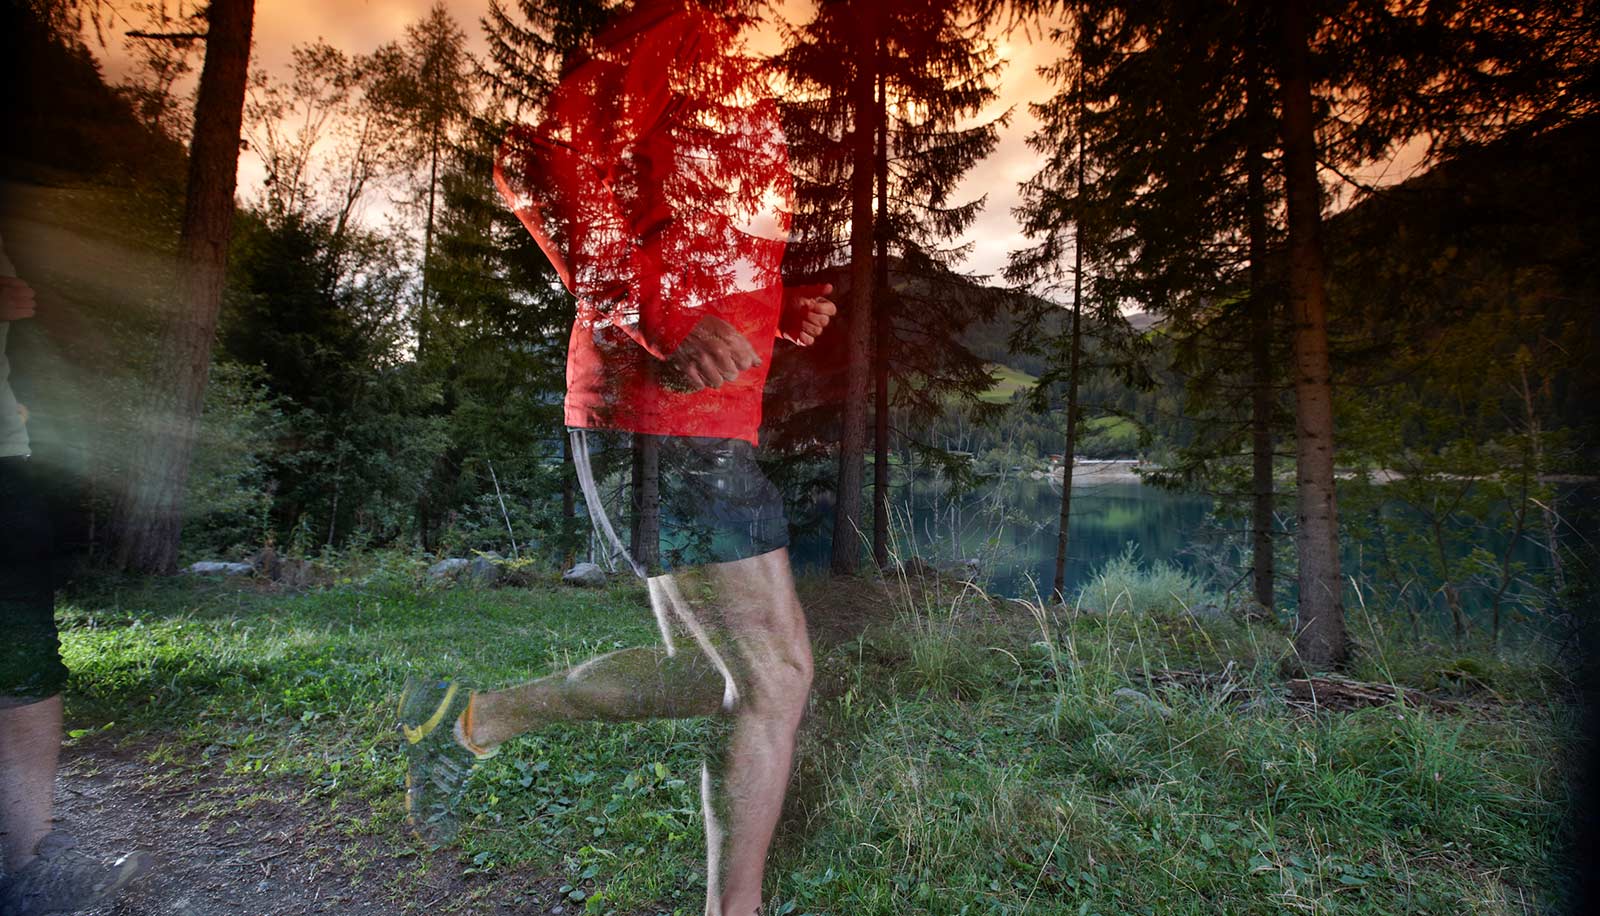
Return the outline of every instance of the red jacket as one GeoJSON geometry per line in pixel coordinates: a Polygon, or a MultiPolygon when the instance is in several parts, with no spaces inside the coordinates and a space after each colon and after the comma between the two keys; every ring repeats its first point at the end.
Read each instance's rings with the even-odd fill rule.
{"type": "Polygon", "coordinates": [[[565,412],[567,425],[667,435],[756,439],[764,384],[783,303],[780,267],[792,211],[793,184],[778,113],[752,63],[736,55],[731,33],[721,20],[687,1],[646,4],[601,35],[595,52],[569,66],[535,127],[514,127],[499,150],[495,183],[579,302],[569,344],[565,412]],[[666,360],[706,314],[728,321],[746,337],[762,362],[719,388],[691,392],[666,360]]]}

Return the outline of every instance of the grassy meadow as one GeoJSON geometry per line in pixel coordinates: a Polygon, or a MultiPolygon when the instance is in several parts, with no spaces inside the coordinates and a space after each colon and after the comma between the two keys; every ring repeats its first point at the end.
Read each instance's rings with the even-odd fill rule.
{"type": "MultiPolygon", "coordinates": [[[[1077,608],[992,600],[948,580],[802,580],[818,658],[815,695],[768,884],[776,914],[1441,914],[1547,913],[1560,902],[1568,790],[1566,750],[1577,728],[1569,683],[1535,653],[1493,659],[1394,643],[1369,620],[1351,621],[1363,647],[1357,677],[1425,689],[1450,705],[1394,704],[1345,712],[1311,711],[1282,702],[1287,640],[1277,627],[1136,606],[1137,581],[1109,613],[1084,601],[1077,608]],[[1202,686],[1162,685],[1171,670],[1210,674],[1202,686]]],[[[643,590],[630,585],[585,592],[550,583],[495,589],[431,584],[407,557],[378,555],[350,565],[324,586],[286,594],[230,580],[86,586],[61,602],[64,653],[74,672],[67,709],[74,738],[134,746],[154,765],[220,768],[239,784],[297,785],[331,828],[396,848],[419,844],[402,831],[402,759],[392,717],[397,688],[408,673],[447,673],[496,687],[548,672],[596,653],[657,638],[643,590]]],[[[554,878],[574,913],[699,913],[704,887],[697,781],[707,722],[559,727],[518,740],[479,769],[452,867],[489,874],[514,867],[554,878]]],[[[393,894],[402,899],[414,872],[394,875],[393,894]]]]}

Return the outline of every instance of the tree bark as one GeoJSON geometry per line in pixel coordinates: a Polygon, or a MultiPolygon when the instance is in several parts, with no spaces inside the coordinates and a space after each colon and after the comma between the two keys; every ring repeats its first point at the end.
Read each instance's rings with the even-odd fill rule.
{"type": "MultiPolygon", "coordinates": [[[[1083,286],[1082,280],[1084,239],[1080,219],[1074,239],[1073,294],[1066,414],[1066,434],[1063,452],[1062,489],[1052,593],[1056,601],[1065,603],[1065,576],[1070,542],[1070,518],[1079,412],[1079,381],[1081,354],[1081,313],[1083,286]]],[[[1076,191],[1081,200],[1084,184],[1084,157],[1086,152],[1083,121],[1084,110],[1081,83],[1078,87],[1076,191]]]]}
{"type": "Polygon", "coordinates": [[[660,524],[659,473],[660,440],[658,436],[636,433],[633,437],[632,460],[632,506],[633,522],[630,549],[636,561],[648,569],[653,569],[658,565],[660,524]]]}
{"type": "Polygon", "coordinates": [[[875,166],[877,209],[874,231],[876,245],[872,369],[874,384],[874,475],[873,496],[874,514],[872,548],[874,564],[881,569],[888,564],[888,536],[890,477],[889,458],[889,394],[890,374],[888,345],[891,328],[889,318],[889,299],[891,295],[888,256],[888,124],[886,104],[886,80],[881,65],[877,76],[874,110],[875,124],[875,166]]]}
{"type": "Polygon", "coordinates": [[[116,565],[129,572],[168,573],[175,571],[181,529],[183,500],[204,395],[223,288],[233,215],[240,136],[255,0],[211,0],[207,46],[199,87],[189,162],[186,204],[179,245],[176,309],[165,329],[156,365],[160,374],[152,394],[146,439],[137,446],[127,491],[121,501],[116,565]]]}
{"type": "MultiPolygon", "coordinates": [[[[858,56],[858,70],[851,85],[852,147],[850,257],[850,290],[844,316],[846,337],[846,379],[840,436],[835,512],[831,548],[831,571],[836,574],[853,574],[858,566],[862,539],[861,522],[863,471],[866,431],[869,337],[872,328],[874,137],[873,113],[876,59],[870,52],[858,56]]],[[[864,38],[874,34],[872,20],[879,14],[865,8],[855,26],[864,38]]],[[[871,48],[870,40],[856,41],[857,48],[871,48]]]]}
{"type": "Polygon", "coordinates": [[[1062,496],[1061,500],[1052,591],[1055,601],[1066,602],[1065,584],[1067,559],[1069,555],[1069,528],[1079,414],[1079,381],[1081,350],[1082,241],[1081,237],[1075,240],[1074,267],[1074,297],[1070,337],[1069,373],[1066,412],[1066,437],[1063,454],[1062,496]]]}
{"type": "MultiPolygon", "coordinates": [[[[574,528],[573,521],[576,517],[576,490],[570,439],[563,426],[561,437],[561,482],[563,532],[571,532],[574,528]]],[[[569,548],[563,558],[563,568],[570,568],[576,560],[576,553],[569,548]]]]}
{"type": "Polygon", "coordinates": [[[418,335],[418,361],[421,362],[433,330],[428,300],[432,245],[435,216],[435,194],[437,183],[439,148],[438,125],[435,124],[430,135],[430,177],[427,195],[424,245],[419,296],[418,335]]]}
{"type": "Polygon", "coordinates": [[[1294,325],[1293,346],[1296,413],[1298,604],[1298,626],[1295,644],[1302,663],[1311,668],[1337,667],[1346,661],[1346,635],[1342,604],[1338,525],[1334,470],[1333,416],[1324,260],[1321,242],[1320,192],[1309,61],[1310,26],[1305,0],[1289,0],[1282,7],[1280,86],[1288,229],[1289,293],[1294,325]]]}
{"type": "Polygon", "coordinates": [[[1265,186],[1266,159],[1264,129],[1267,116],[1263,83],[1258,69],[1252,69],[1248,91],[1248,128],[1252,135],[1246,152],[1249,265],[1250,348],[1252,373],[1251,439],[1252,443],[1252,570],[1254,599],[1259,608],[1270,618],[1275,613],[1275,577],[1273,543],[1275,520],[1274,447],[1272,426],[1274,401],[1271,349],[1274,310],[1265,279],[1267,248],[1267,206],[1265,186]]]}

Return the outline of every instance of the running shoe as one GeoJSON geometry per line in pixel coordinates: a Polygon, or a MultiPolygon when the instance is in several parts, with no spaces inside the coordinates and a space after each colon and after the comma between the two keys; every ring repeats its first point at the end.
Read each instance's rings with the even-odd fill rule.
{"type": "Polygon", "coordinates": [[[494,751],[474,751],[466,745],[460,722],[471,698],[471,689],[459,682],[408,678],[399,705],[400,730],[404,738],[407,757],[406,800],[407,822],[420,837],[438,846],[454,839],[459,829],[459,810],[467,781],[472,769],[479,760],[493,755],[494,751]]]}
{"type": "Polygon", "coordinates": [[[40,916],[78,912],[109,901],[138,876],[149,869],[152,860],[147,854],[135,852],[106,863],[78,849],[74,837],[54,831],[39,842],[35,858],[13,875],[0,879],[0,916],[40,916]]]}

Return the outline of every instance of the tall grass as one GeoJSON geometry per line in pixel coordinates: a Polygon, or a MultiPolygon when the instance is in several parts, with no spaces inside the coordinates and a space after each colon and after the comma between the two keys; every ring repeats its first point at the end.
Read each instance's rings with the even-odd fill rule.
{"type": "Polygon", "coordinates": [[[1204,586],[1198,577],[1170,563],[1158,560],[1146,565],[1139,562],[1137,545],[1129,543],[1119,555],[1106,562],[1087,583],[1078,590],[1075,603],[1080,607],[1107,613],[1128,612],[1180,612],[1218,603],[1217,596],[1204,586]]]}
{"type": "Polygon", "coordinates": [[[1293,648],[1282,631],[1184,613],[1208,597],[1193,579],[1172,568],[1139,569],[1130,552],[1101,570],[1094,583],[1111,614],[1036,600],[993,605],[967,590],[934,599],[896,576],[890,585],[902,598],[893,633],[866,636],[847,699],[819,702],[804,770],[803,838],[785,843],[779,858],[783,912],[892,914],[1047,913],[1536,913],[1560,897],[1560,874],[1554,860],[1568,799],[1558,747],[1572,735],[1570,715],[1526,708],[1445,715],[1402,706],[1306,716],[1278,702],[1275,669],[1293,648]],[[1157,689],[1149,676],[1171,668],[1205,669],[1246,690],[1157,689]]]}
{"type": "MultiPolygon", "coordinates": [[[[819,680],[768,885],[775,913],[880,916],[907,914],[1428,914],[1548,912],[1564,899],[1558,852],[1570,799],[1565,758],[1577,721],[1564,693],[1508,662],[1477,668],[1490,690],[1459,684],[1475,701],[1448,713],[1397,705],[1347,713],[1300,714],[1278,700],[1277,663],[1292,650],[1279,629],[1142,606],[1138,597],[1183,590],[1132,581],[1123,565],[1096,580],[1117,583],[1118,610],[996,600],[952,579],[894,573],[884,581],[802,582],[802,600],[826,587],[831,599],[892,604],[864,633],[817,646],[819,680]],[[1249,690],[1162,688],[1153,676],[1172,668],[1208,671],[1249,690]]],[[[511,590],[415,589],[411,572],[392,559],[361,578],[292,596],[189,583],[85,596],[64,612],[66,654],[75,671],[69,710],[80,741],[139,739],[156,760],[201,761],[237,780],[303,784],[322,811],[351,812],[326,829],[359,833],[401,849],[399,754],[392,741],[391,692],[408,670],[451,671],[492,686],[539,674],[592,652],[655,638],[643,596],[625,587],[591,594],[550,586],[511,590]]],[[[435,867],[550,876],[570,913],[698,913],[704,884],[694,776],[707,734],[699,722],[554,728],[512,743],[477,773],[458,856],[419,865],[393,885],[400,899],[435,867]]],[[[1403,683],[1427,670],[1387,643],[1365,654],[1403,683]]]]}

